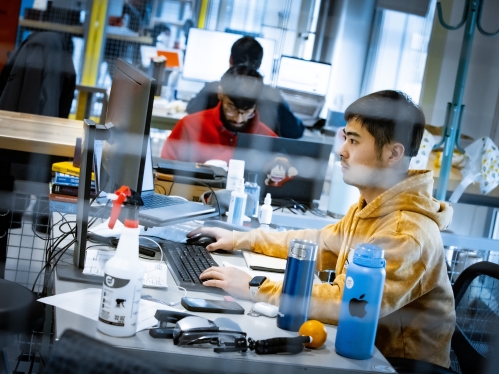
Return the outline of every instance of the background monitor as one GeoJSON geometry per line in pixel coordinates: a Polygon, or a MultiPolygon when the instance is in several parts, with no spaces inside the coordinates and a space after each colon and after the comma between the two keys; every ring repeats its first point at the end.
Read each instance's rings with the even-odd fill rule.
{"type": "Polygon", "coordinates": [[[144,173],[145,163],[147,153],[153,102],[156,88],[156,81],[147,75],[121,59],[118,59],[113,79],[106,118],[106,124],[111,122],[114,127],[108,140],[104,142],[102,149],[102,155],[100,175],[100,189],[106,192],[113,192],[124,184],[140,194],[142,190],[142,177],[144,173]]]}
{"type": "Polygon", "coordinates": [[[331,72],[331,64],[305,60],[287,56],[281,56],[280,63],[276,87],[325,96],[327,92],[329,80],[331,72]]]}
{"type": "MultiPolygon", "coordinates": [[[[229,68],[229,61],[231,48],[235,41],[241,38],[244,35],[190,28],[189,35],[185,55],[183,74],[184,79],[196,80],[205,82],[218,81],[221,77],[229,68]]],[[[265,84],[271,84],[273,70],[275,41],[270,39],[256,38],[263,48],[264,54],[259,72],[263,76],[265,84]]]]}
{"type": "Polygon", "coordinates": [[[267,193],[271,194],[273,205],[287,205],[293,200],[311,207],[313,200],[319,200],[322,192],[326,172],[332,148],[330,144],[283,138],[277,138],[259,135],[239,133],[233,159],[245,160],[245,172],[256,174],[258,183],[261,188],[260,200],[264,199],[267,193]]]}

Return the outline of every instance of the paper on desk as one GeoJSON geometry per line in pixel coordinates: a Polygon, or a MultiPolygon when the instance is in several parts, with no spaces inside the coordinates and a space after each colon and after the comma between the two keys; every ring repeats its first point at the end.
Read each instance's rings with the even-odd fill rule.
{"type": "Polygon", "coordinates": [[[283,272],[286,268],[286,264],[287,260],[280,258],[272,257],[257,253],[248,251],[243,251],[243,255],[245,260],[248,267],[254,270],[266,271],[273,272],[283,272]]]}
{"type": "MultiPolygon", "coordinates": [[[[81,290],[38,299],[38,301],[60,308],[96,321],[98,320],[99,308],[102,290],[98,288],[90,288],[81,290]]],[[[139,310],[137,324],[137,332],[151,327],[157,324],[158,321],[154,317],[156,310],[178,310],[166,305],[147,300],[140,299],[139,310]]]]}
{"type": "Polygon", "coordinates": [[[264,276],[273,281],[282,281],[284,278],[284,274],[282,273],[269,272],[259,271],[252,270],[246,267],[242,267],[233,265],[223,260],[222,265],[228,267],[233,267],[238,269],[244,271],[253,277],[258,276],[264,276]]]}
{"type": "MultiPolygon", "coordinates": [[[[141,261],[145,268],[145,271],[143,285],[146,287],[154,287],[163,288],[167,287],[167,266],[164,262],[152,261],[141,261]]],[[[104,266],[107,261],[114,256],[115,251],[109,251],[94,249],[87,249],[86,253],[85,262],[83,273],[84,274],[99,276],[104,276],[104,266]]]]}

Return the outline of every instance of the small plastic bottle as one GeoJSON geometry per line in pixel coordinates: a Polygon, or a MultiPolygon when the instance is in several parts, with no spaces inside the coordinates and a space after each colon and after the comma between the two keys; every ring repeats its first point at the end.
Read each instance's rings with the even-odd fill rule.
{"type": "Polygon", "coordinates": [[[229,161],[229,167],[227,175],[227,178],[226,189],[231,190],[235,190],[237,181],[241,178],[244,178],[244,172],[245,162],[242,160],[238,160],[232,159],[230,160],[229,161]]]}
{"type": "Polygon", "coordinates": [[[98,330],[105,334],[116,337],[126,337],[135,335],[137,327],[137,319],[145,268],[139,259],[139,237],[140,229],[138,225],[138,209],[143,203],[139,195],[124,185],[114,195],[113,208],[108,226],[112,229],[119,215],[121,206],[123,202],[127,215],[114,257],[107,261],[104,268],[104,277],[99,314],[97,325],[98,330]]]}
{"type": "Polygon", "coordinates": [[[246,182],[244,185],[244,190],[247,194],[252,196],[253,198],[253,204],[254,204],[251,208],[252,213],[252,217],[258,217],[259,206],[260,192],[260,187],[257,183],[257,174],[253,173],[248,173],[248,177],[246,182]]]}
{"type": "Polygon", "coordinates": [[[238,225],[242,225],[243,223],[247,197],[246,193],[244,191],[244,179],[240,178],[236,184],[236,188],[231,192],[231,198],[229,206],[228,217],[227,222],[231,224],[238,225]]]}
{"type": "Polygon", "coordinates": [[[270,224],[272,220],[272,216],[273,210],[271,204],[271,194],[267,192],[265,199],[264,198],[264,203],[265,204],[260,207],[259,218],[259,222],[261,226],[265,225],[266,226],[270,225],[270,224]]]}
{"type": "Polygon", "coordinates": [[[339,316],[335,345],[336,353],[349,358],[361,360],[372,357],[383,292],[386,273],[385,266],[384,252],[380,247],[370,244],[356,244],[353,260],[349,265],[346,274],[345,284],[339,316]]]}

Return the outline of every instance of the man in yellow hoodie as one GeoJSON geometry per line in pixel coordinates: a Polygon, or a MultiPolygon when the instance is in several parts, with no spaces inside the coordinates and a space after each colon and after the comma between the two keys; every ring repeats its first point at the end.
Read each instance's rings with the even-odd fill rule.
{"type": "MultiPolygon", "coordinates": [[[[337,325],[347,268],[352,249],[359,243],[372,243],[384,249],[386,264],[386,277],[375,345],[387,357],[403,357],[427,361],[449,368],[450,343],[455,323],[454,301],[452,289],[447,274],[443,245],[439,230],[445,229],[451,223],[452,211],[450,204],[432,199],[433,175],[431,171],[409,170],[410,158],[417,154],[424,129],[424,113],[404,94],[397,91],[381,91],[360,98],[346,109],[345,141],[340,152],[344,182],[358,187],[361,197],[341,220],[320,230],[301,230],[275,233],[256,230],[249,232],[233,232],[216,228],[202,228],[187,234],[192,237],[200,232],[216,237],[217,242],[210,245],[206,249],[250,250],[271,256],[287,258],[289,240],[296,238],[310,240],[318,243],[317,269],[335,269],[337,275],[333,284],[314,284],[308,318],[337,325]]],[[[283,282],[265,281],[252,298],[248,286],[251,276],[237,269],[220,267],[207,269],[201,276],[206,286],[220,287],[236,297],[278,304],[283,282]]]]}

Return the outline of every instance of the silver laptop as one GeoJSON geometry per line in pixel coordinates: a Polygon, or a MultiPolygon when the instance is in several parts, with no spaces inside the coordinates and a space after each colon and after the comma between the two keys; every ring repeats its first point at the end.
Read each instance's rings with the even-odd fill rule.
{"type": "Polygon", "coordinates": [[[152,159],[151,143],[149,139],[142,183],[142,191],[141,196],[144,202],[144,204],[139,213],[141,221],[147,221],[154,224],[163,224],[171,222],[179,222],[189,220],[195,218],[205,218],[218,214],[215,208],[211,206],[199,203],[187,201],[181,198],[162,195],[154,192],[154,183],[152,159]]]}

